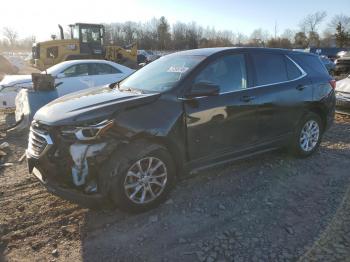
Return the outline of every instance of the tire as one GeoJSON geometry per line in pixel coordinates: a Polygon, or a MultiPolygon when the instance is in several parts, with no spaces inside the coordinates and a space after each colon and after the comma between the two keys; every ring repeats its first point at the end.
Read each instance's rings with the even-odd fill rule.
{"type": "Polygon", "coordinates": [[[303,158],[307,157],[311,155],[316,151],[320,144],[322,138],[323,132],[323,125],[320,116],[314,113],[310,112],[303,119],[298,126],[295,132],[294,136],[292,140],[292,151],[295,156],[303,158]]]}
{"type": "Polygon", "coordinates": [[[122,210],[132,212],[143,212],[156,207],[160,204],[165,201],[167,196],[175,183],[176,171],[173,160],[167,149],[160,145],[151,143],[146,141],[138,141],[130,144],[112,155],[106,166],[109,177],[112,177],[112,184],[110,188],[109,194],[113,202],[122,210]],[[141,173],[140,168],[143,170],[141,173]]]}

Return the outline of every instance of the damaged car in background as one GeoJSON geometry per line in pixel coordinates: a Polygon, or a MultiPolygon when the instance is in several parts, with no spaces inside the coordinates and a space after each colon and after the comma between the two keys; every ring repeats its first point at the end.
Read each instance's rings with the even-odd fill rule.
{"type": "Polygon", "coordinates": [[[88,206],[111,200],[120,208],[131,211],[144,211],[156,206],[165,200],[178,176],[220,164],[287,146],[299,157],[308,157],[318,148],[323,134],[333,122],[335,101],[334,82],[317,55],[276,49],[252,48],[210,48],[184,51],[165,56],[147,65],[122,81],[109,86],[77,92],[52,101],[37,112],[31,125],[27,153],[29,172],[35,175],[51,192],[69,200],[88,206]]]}
{"type": "Polygon", "coordinates": [[[341,80],[337,81],[335,90],[336,92],[336,110],[338,113],[349,114],[350,114],[350,75],[345,78],[341,80]]]}

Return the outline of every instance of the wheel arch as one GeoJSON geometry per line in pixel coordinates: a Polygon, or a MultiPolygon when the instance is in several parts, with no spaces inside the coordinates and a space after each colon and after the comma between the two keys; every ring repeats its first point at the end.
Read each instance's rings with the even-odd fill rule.
{"type": "Polygon", "coordinates": [[[156,136],[149,135],[144,133],[143,133],[136,135],[130,139],[130,143],[131,143],[144,140],[145,141],[150,143],[154,143],[162,146],[169,152],[174,162],[176,170],[176,174],[177,176],[181,176],[181,172],[182,174],[184,170],[184,164],[186,160],[185,155],[186,155],[184,149],[181,149],[177,142],[170,139],[166,137],[156,136]]]}
{"type": "Polygon", "coordinates": [[[323,108],[321,106],[313,105],[308,108],[308,112],[303,116],[305,117],[309,111],[310,112],[311,112],[318,115],[321,119],[322,123],[322,129],[324,130],[327,126],[327,114],[325,109],[321,109],[323,108]]]}

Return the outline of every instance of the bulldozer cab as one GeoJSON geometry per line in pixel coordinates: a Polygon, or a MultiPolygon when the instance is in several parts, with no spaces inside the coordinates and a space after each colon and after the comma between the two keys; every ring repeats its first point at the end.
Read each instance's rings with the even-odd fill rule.
{"type": "Polygon", "coordinates": [[[100,24],[91,24],[81,23],[77,23],[70,26],[71,32],[71,39],[79,40],[80,46],[80,54],[94,55],[98,56],[103,54],[103,49],[104,26],[100,24]]]}

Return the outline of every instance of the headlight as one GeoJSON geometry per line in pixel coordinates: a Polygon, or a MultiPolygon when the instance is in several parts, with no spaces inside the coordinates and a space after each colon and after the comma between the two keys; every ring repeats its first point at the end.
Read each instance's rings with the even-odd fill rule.
{"type": "Polygon", "coordinates": [[[100,137],[109,129],[113,126],[113,120],[105,120],[103,121],[92,125],[81,127],[65,127],[61,129],[61,133],[63,137],[72,137],[73,134],[78,140],[86,141],[90,140],[94,140],[100,137]]]}

